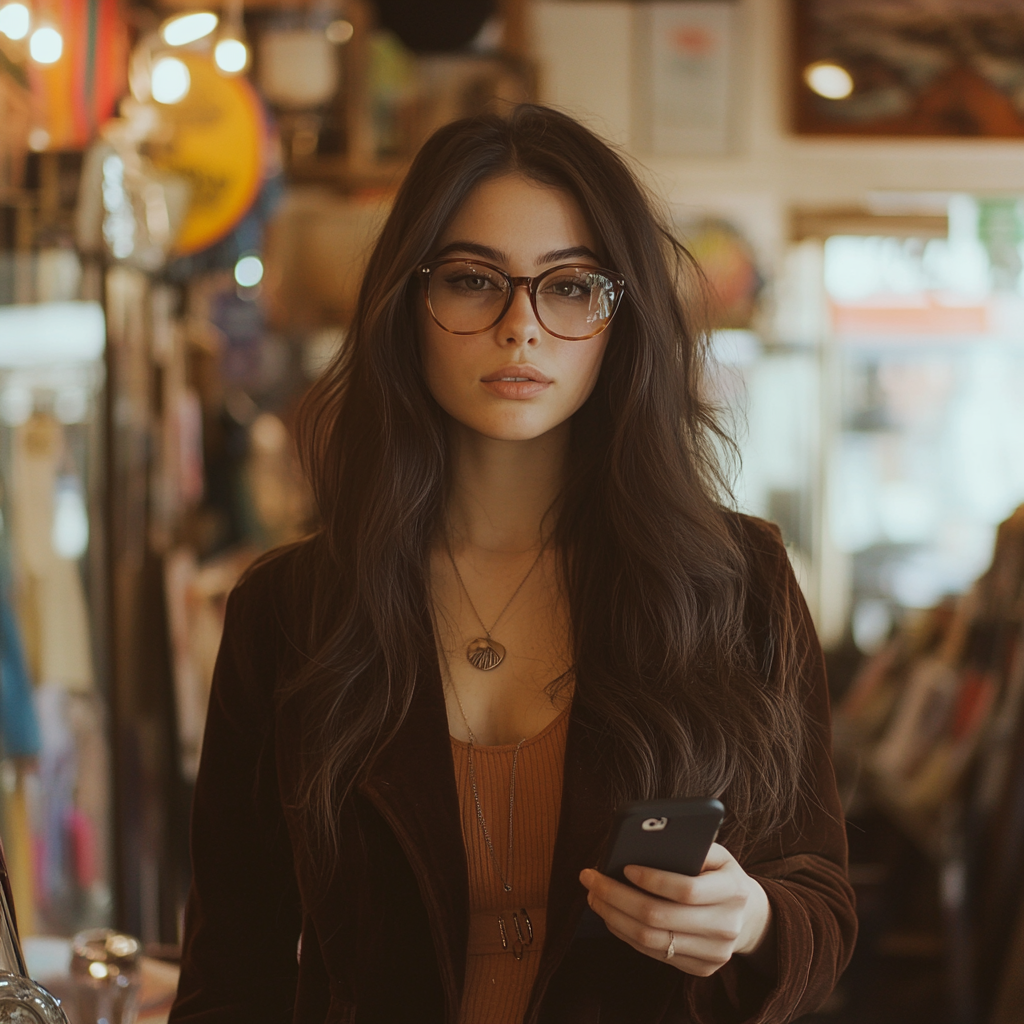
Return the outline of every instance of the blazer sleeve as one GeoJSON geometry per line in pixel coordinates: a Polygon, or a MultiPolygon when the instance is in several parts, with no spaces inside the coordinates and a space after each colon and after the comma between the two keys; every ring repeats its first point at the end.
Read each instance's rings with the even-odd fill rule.
{"type": "Polygon", "coordinates": [[[301,908],[290,843],[280,799],[274,753],[274,715],[275,637],[279,635],[271,595],[258,570],[234,590],[227,603],[224,631],[215,669],[193,806],[191,829],[192,883],[186,907],[181,977],[168,1024],[281,1024],[292,1021],[297,979],[297,949],[301,928],[301,908]]]}
{"type": "Polygon", "coordinates": [[[769,899],[776,936],[777,954],[775,977],[768,981],[742,957],[737,957],[709,979],[691,979],[688,989],[689,1012],[695,1024],[783,1024],[820,1007],[836,985],[851,956],[857,932],[854,894],[848,880],[845,823],[832,765],[830,708],[823,656],[809,612],[775,528],[773,537],[765,538],[760,547],[774,550],[775,586],[784,586],[784,602],[796,627],[797,659],[803,684],[807,747],[804,794],[794,818],[777,834],[760,841],[755,838],[744,851],[733,851],[747,872],[761,883],[769,899]]]}

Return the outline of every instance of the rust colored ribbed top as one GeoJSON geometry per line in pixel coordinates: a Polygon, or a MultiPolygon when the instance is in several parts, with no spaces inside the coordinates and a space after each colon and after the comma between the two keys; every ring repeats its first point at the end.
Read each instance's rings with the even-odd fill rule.
{"type": "Polygon", "coordinates": [[[507,868],[510,780],[516,745],[485,747],[473,745],[473,762],[481,808],[498,864],[513,888],[506,894],[480,827],[469,772],[469,744],[452,737],[455,772],[462,811],[462,829],[467,854],[471,919],[466,976],[460,1024],[521,1024],[536,975],[542,948],[549,881],[560,810],[568,716],[567,708],[545,730],[521,744],[517,761],[513,827],[513,860],[507,868]]]}

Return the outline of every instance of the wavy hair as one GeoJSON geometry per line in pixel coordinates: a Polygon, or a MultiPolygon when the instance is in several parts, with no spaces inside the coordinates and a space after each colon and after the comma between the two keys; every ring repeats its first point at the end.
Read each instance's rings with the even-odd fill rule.
{"type": "Polygon", "coordinates": [[[738,517],[722,503],[729,492],[720,457],[729,444],[704,391],[708,338],[703,326],[701,274],[622,157],[578,122],[550,108],[521,104],[505,115],[489,113],[451,123],[435,132],[416,156],[368,261],[347,343],[307,396],[298,422],[298,446],[321,516],[307,658],[286,692],[285,700],[301,695],[308,739],[299,802],[317,833],[331,839],[337,808],[408,713],[420,660],[436,656],[428,609],[428,555],[446,513],[448,445],[444,415],[424,384],[419,346],[415,268],[432,257],[446,225],[480,181],[510,173],[565,190],[578,203],[609,262],[629,283],[594,391],[571,421],[569,467],[554,527],[570,609],[575,671],[574,715],[596,736],[613,795],[620,800],[672,795],[725,795],[734,831],[774,829],[793,813],[801,788],[804,739],[790,614],[784,595],[754,594],[738,517]],[[767,608],[768,636],[752,635],[751,601],[767,608]]]}

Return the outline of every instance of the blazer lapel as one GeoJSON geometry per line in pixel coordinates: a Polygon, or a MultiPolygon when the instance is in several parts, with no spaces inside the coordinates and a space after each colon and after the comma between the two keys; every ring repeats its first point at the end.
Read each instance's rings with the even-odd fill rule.
{"type": "Polygon", "coordinates": [[[464,978],[468,935],[468,874],[443,690],[437,661],[424,657],[411,706],[394,740],[379,753],[361,791],[370,799],[395,834],[419,882],[420,891],[429,917],[450,1017],[459,1005],[464,978]]]}
{"type": "Polygon", "coordinates": [[[553,857],[548,899],[546,937],[537,977],[525,1019],[533,1020],[551,979],[571,944],[587,905],[586,892],[578,877],[583,868],[596,866],[611,820],[611,798],[599,768],[597,750],[592,736],[581,719],[574,699],[567,735],[561,810],[553,857]]]}

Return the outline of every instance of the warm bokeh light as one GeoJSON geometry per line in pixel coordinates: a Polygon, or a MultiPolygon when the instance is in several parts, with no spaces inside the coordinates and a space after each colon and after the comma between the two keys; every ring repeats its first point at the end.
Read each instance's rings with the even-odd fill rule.
{"type": "Polygon", "coordinates": [[[28,139],[29,147],[33,152],[41,152],[46,150],[49,146],[51,139],[49,132],[45,128],[37,126],[31,129],[28,139]]]}
{"type": "Polygon", "coordinates": [[[178,103],[188,94],[191,82],[190,75],[187,66],[175,57],[162,57],[153,64],[151,80],[151,92],[153,99],[160,103],[168,105],[178,103]]]}
{"type": "Polygon", "coordinates": [[[250,288],[259,284],[263,277],[264,269],[261,259],[254,255],[247,255],[238,260],[234,269],[234,277],[239,286],[250,288]]]}
{"type": "Polygon", "coordinates": [[[13,40],[23,39],[28,33],[30,25],[30,11],[23,3],[8,3],[0,8],[0,32],[13,40]]]}
{"type": "Polygon", "coordinates": [[[183,46],[203,38],[213,32],[218,23],[218,16],[211,12],[192,12],[171,19],[165,23],[161,30],[161,34],[164,42],[171,46],[183,46]]]}
{"type": "Polygon", "coordinates": [[[30,36],[29,49],[30,55],[35,62],[42,64],[52,64],[59,60],[63,52],[63,39],[61,35],[56,29],[47,26],[38,29],[30,36]]]}
{"type": "Polygon", "coordinates": [[[852,77],[846,69],[835,63],[822,61],[809,65],[804,72],[804,78],[810,89],[822,97],[834,100],[844,99],[853,92],[854,84],[852,77]]]}
{"type": "Polygon", "coordinates": [[[223,73],[232,74],[241,72],[247,65],[249,56],[247,47],[241,40],[230,38],[224,38],[217,43],[214,52],[214,59],[217,66],[223,73]]]}
{"type": "Polygon", "coordinates": [[[328,40],[332,43],[340,45],[344,44],[350,41],[354,33],[354,27],[351,22],[343,19],[337,19],[328,24],[325,33],[328,40]]]}

